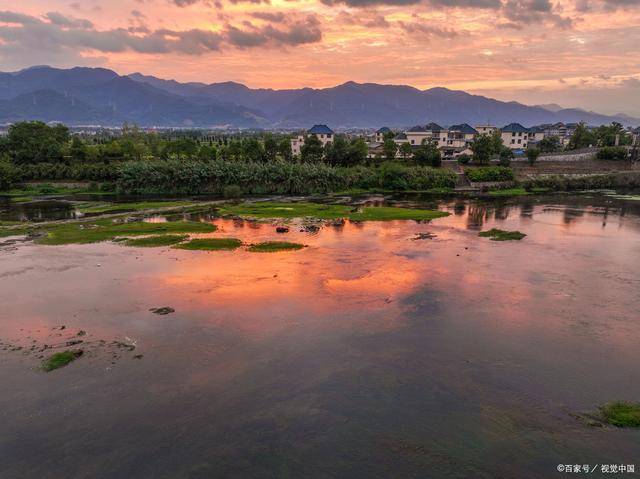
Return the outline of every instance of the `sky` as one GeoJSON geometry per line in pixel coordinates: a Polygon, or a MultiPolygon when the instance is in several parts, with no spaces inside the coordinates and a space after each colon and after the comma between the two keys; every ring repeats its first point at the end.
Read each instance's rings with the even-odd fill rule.
{"type": "Polygon", "coordinates": [[[439,86],[531,105],[554,103],[564,107],[579,107],[604,113],[623,113],[640,117],[640,0],[405,0],[23,0],[19,2],[0,0],[0,71],[13,71],[35,65],[108,67],[123,75],[136,72],[182,81],[237,81],[252,87],[289,88],[334,86],[348,81],[411,85],[423,89],[439,86]]]}

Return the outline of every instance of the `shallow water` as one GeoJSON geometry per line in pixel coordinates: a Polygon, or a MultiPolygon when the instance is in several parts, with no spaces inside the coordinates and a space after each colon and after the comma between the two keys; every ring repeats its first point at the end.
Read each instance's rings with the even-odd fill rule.
{"type": "MultiPolygon", "coordinates": [[[[272,254],[139,249],[109,243],[52,247],[24,244],[0,250],[0,341],[25,347],[21,351],[0,350],[0,478],[164,478],[403,477],[525,478],[555,477],[557,464],[640,464],[640,430],[588,427],[570,413],[592,411],[604,401],[639,399],[640,327],[640,203],[593,194],[485,202],[461,199],[436,202],[453,215],[430,222],[349,223],[310,234],[294,228],[286,235],[277,234],[273,225],[217,219],[218,236],[237,237],[247,242],[279,239],[306,243],[305,250],[272,254]],[[68,367],[46,374],[37,370],[39,360],[28,345],[54,344],[73,338],[80,329],[88,333],[84,340],[136,344],[134,353],[100,346],[68,367]],[[495,227],[527,233],[523,241],[496,242],[476,236],[478,231],[495,227]],[[176,312],[162,317],[148,311],[151,307],[172,306],[176,312]],[[434,239],[414,240],[416,233],[437,234],[434,239]]],[[[398,202],[434,206],[434,199],[405,195],[398,202]]]]}

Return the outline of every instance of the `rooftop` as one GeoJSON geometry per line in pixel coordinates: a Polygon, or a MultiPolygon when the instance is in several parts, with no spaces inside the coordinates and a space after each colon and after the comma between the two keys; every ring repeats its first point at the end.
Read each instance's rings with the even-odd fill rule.
{"type": "Polygon", "coordinates": [[[323,124],[319,125],[315,125],[307,131],[307,133],[312,134],[333,134],[334,132],[326,125],[323,124]]]}
{"type": "Polygon", "coordinates": [[[524,133],[528,132],[527,128],[518,123],[511,123],[501,128],[502,133],[503,132],[509,132],[524,133]]]}
{"type": "Polygon", "coordinates": [[[479,132],[478,131],[466,123],[461,124],[453,125],[449,127],[449,131],[457,131],[464,134],[476,134],[479,132]]]}
{"type": "Polygon", "coordinates": [[[381,134],[383,134],[391,132],[391,131],[388,127],[384,126],[386,127],[382,127],[376,131],[376,133],[381,134]]]}

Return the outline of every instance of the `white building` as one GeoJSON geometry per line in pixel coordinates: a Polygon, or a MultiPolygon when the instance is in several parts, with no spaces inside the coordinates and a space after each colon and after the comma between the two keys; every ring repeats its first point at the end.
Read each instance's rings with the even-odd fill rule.
{"type": "Polygon", "coordinates": [[[501,133],[502,143],[509,148],[514,150],[521,149],[526,149],[529,141],[529,130],[518,123],[512,123],[501,128],[501,133]]]}
{"type": "Polygon", "coordinates": [[[303,134],[291,139],[291,144],[292,154],[298,157],[301,153],[301,149],[304,144],[307,137],[314,134],[320,141],[324,147],[325,145],[334,141],[335,133],[326,125],[315,125],[303,134]]]}

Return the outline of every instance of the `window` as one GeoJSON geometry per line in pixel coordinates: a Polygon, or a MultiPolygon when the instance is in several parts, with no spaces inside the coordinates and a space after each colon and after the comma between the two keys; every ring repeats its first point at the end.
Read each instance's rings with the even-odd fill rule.
{"type": "Polygon", "coordinates": [[[520,139],[518,139],[518,144],[521,144],[522,140],[520,139]]]}
{"type": "Polygon", "coordinates": [[[511,144],[515,144],[515,140],[513,138],[511,141],[511,144]]]}

